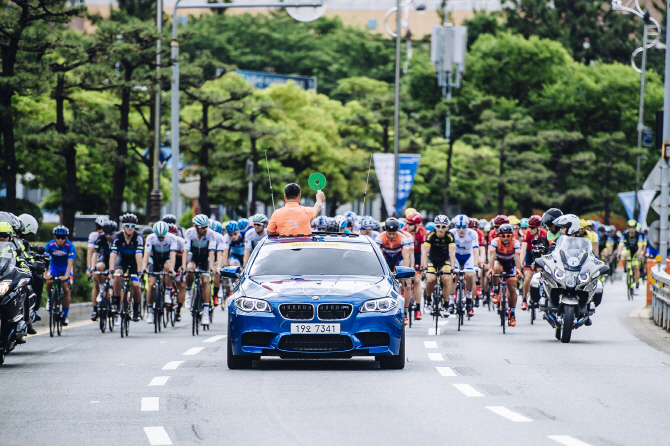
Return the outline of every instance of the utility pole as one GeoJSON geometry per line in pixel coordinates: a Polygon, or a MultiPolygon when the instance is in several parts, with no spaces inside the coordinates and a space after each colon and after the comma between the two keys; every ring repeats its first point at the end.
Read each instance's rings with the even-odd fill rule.
{"type": "Polygon", "coordinates": [[[156,64],[157,62],[157,82],[155,96],[155,113],[154,132],[155,136],[154,141],[154,160],[153,171],[154,187],[150,195],[151,209],[147,209],[149,216],[149,222],[155,222],[160,220],[161,199],[162,195],[160,189],[160,170],[161,136],[161,98],[162,88],[160,80],[161,57],[162,43],[162,21],[163,19],[162,0],[156,0],[157,13],[156,17],[159,36],[157,43],[156,64]]]}
{"type": "Polygon", "coordinates": [[[396,13],[396,50],[395,73],[395,83],[394,126],[394,154],[395,158],[394,177],[394,209],[395,216],[398,216],[399,210],[397,209],[398,199],[398,181],[399,159],[399,114],[400,92],[400,69],[402,29],[401,28],[401,12],[400,8],[401,4],[401,0],[397,0],[396,13]]]}
{"type": "MultiPolygon", "coordinates": [[[[666,158],[661,164],[661,201],[660,224],[660,254],[662,257],[662,264],[665,264],[668,250],[668,199],[670,176],[666,158]]],[[[670,50],[670,33],[666,33],[665,72],[664,106],[663,129],[663,156],[665,157],[666,153],[666,149],[670,144],[670,50]]],[[[670,30],[670,14],[667,14],[666,30],[670,30]]],[[[668,0],[666,6],[670,12],[670,0],[668,0]]]]}

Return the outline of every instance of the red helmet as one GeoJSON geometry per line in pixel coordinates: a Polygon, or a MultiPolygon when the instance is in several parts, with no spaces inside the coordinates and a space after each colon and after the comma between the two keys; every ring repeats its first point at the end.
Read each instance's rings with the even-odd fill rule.
{"type": "Polygon", "coordinates": [[[541,217],[536,215],[534,215],[530,217],[528,223],[529,228],[539,228],[541,225],[541,217]]]}
{"type": "Polygon", "coordinates": [[[498,226],[509,223],[509,220],[507,216],[503,215],[499,215],[495,217],[494,221],[494,225],[498,226]]]}
{"type": "Polygon", "coordinates": [[[406,219],[408,223],[417,224],[421,224],[422,222],[422,218],[420,213],[416,212],[412,212],[406,216],[406,219]]]}
{"type": "Polygon", "coordinates": [[[476,230],[478,229],[479,225],[478,219],[472,218],[469,220],[468,227],[469,228],[476,230]]]}

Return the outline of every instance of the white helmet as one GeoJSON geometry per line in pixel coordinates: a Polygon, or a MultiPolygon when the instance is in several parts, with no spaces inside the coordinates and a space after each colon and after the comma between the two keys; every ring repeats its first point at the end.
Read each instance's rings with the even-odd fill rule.
{"type": "Polygon", "coordinates": [[[36,219],[32,216],[28,214],[22,214],[17,218],[22,222],[23,226],[23,233],[31,233],[36,234],[38,229],[38,223],[36,219]]]}
{"type": "Polygon", "coordinates": [[[564,214],[553,221],[554,225],[560,228],[566,228],[566,235],[573,235],[578,233],[581,227],[581,223],[579,217],[573,214],[564,214]]]}

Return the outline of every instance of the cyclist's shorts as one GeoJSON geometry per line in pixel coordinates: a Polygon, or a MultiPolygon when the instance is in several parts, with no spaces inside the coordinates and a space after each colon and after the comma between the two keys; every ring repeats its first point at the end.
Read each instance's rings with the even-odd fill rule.
{"type": "Polygon", "coordinates": [[[632,258],[631,262],[632,266],[639,266],[642,264],[636,254],[632,258]]]}
{"type": "MultiPolygon", "coordinates": [[[[509,275],[513,275],[516,274],[516,268],[514,260],[507,261],[505,260],[496,260],[496,262],[500,264],[505,272],[509,275]]],[[[512,277],[511,277],[507,280],[516,279],[512,277]]]]}
{"type": "Polygon", "coordinates": [[[474,270],[474,256],[470,254],[464,255],[456,254],[456,265],[459,269],[466,270],[474,270]]]}
{"type": "MultiPolygon", "coordinates": [[[[53,262],[50,264],[49,275],[55,278],[56,277],[60,277],[65,275],[67,268],[67,266],[60,268],[53,264],[53,262]]],[[[71,271],[70,276],[70,283],[72,283],[73,279],[73,275],[71,271]]]]}
{"type": "MultiPolygon", "coordinates": [[[[165,267],[155,267],[155,265],[150,263],[147,268],[147,271],[151,273],[156,272],[162,272],[164,268],[165,267]]],[[[163,264],[164,266],[164,263],[163,264]]]]}
{"type": "Polygon", "coordinates": [[[96,263],[104,263],[106,269],[109,262],[110,256],[99,252],[96,263]]]}
{"type": "Polygon", "coordinates": [[[179,270],[183,265],[182,258],[182,253],[178,252],[177,252],[175,264],[173,268],[171,268],[175,271],[179,270]]]}
{"type": "Polygon", "coordinates": [[[118,256],[116,262],[114,269],[115,271],[120,269],[127,273],[131,275],[131,281],[136,282],[138,281],[137,277],[138,271],[137,263],[134,257],[131,259],[127,259],[122,256],[118,256]]]}
{"type": "Polygon", "coordinates": [[[428,262],[427,269],[428,272],[435,272],[439,271],[448,272],[452,269],[449,261],[437,262],[433,263],[430,259],[428,262]]]}
{"type": "Polygon", "coordinates": [[[243,262],[243,256],[236,254],[231,252],[229,260],[229,264],[231,265],[234,263],[236,263],[240,265],[241,266],[243,262]]]}
{"type": "Polygon", "coordinates": [[[203,270],[204,271],[208,271],[209,269],[209,261],[208,257],[197,257],[193,256],[191,260],[195,265],[197,269],[203,270]]]}

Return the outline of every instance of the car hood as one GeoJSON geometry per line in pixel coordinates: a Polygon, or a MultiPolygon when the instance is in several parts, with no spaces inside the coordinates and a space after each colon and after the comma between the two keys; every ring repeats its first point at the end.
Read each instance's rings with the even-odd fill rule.
{"type": "Polygon", "coordinates": [[[297,277],[275,276],[253,276],[244,281],[241,287],[245,296],[265,299],[271,301],[277,299],[283,300],[287,297],[294,297],[298,300],[311,299],[316,296],[329,301],[328,297],[342,297],[366,299],[384,297],[393,289],[391,283],[384,277],[358,276],[301,276],[297,277]]]}

